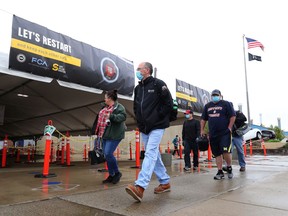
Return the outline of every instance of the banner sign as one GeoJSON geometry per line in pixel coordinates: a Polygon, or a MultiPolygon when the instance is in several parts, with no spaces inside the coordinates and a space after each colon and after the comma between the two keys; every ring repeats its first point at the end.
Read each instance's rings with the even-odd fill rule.
{"type": "Polygon", "coordinates": [[[133,62],[114,55],[108,52],[95,48],[90,45],[75,40],[69,37],[50,30],[45,27],[39,25],[28,21],[14,15],[13,19],[11,44],[9,60],[9,68],[41,76],[54,78],[60,80],[85,86],[105,90],[112,90],[117,89],[119,94],[131,96],[133,93],[135,78],[134,67],[133,62]]]}
{"type": "Polygon", "coordinates": [[[195,112],[202,113],[203,111],[204,105],[210,101],[211,99],[211,94],[207,91],[189,84],[183,81],[176,79],[176,99],[178,103],[178,107],[185,110],[190,109],[191,109],[195,112]]]}

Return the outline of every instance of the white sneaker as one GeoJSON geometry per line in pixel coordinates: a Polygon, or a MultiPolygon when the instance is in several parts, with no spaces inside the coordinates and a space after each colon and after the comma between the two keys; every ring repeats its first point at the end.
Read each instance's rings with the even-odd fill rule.
{"type": "Polygon", "coordinates": [[[185,172],[190,172],[191,170],[191,168],[187,167],[185,167],[183,168],[185,172]]]}
{"type": "Polygon", "coordinates": [[[230,179],[234,178],[233,177],[232,167],[227,167],[228,178],[230,179]]]}

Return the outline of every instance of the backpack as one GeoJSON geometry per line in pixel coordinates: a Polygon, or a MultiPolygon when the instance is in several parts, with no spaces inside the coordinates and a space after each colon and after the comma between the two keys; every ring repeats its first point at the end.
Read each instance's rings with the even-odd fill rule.
{"type": "Polygon", "coordinates": [[[246,116],[240,111],[238,111],[240,110],[236,111],[236,115],[235,124],[234,122],[236,129],[237,129],[243,126],[244,126],[244,125],[247,120],[246,116]]]}
{"type": "Polygon", "coordinates": [[[232,135],[242,136],[247,133],[250,129],[250,126],[244,122],[248,121],[247,120],[246,116],[240,111],[238,111],[240,110],[236,111],[236,117],[235,122],[233,126],[232,135]]]}
{"type": "MultiPolygon", "coordinates": [[[[170,111],[170,116],[169,121],[171,122],[177,120],[178,110],[178,104],[176,100],[172,98],[171,93],[169,92],[171,103],[172,105],[173,103],[173,106],[171,110],[170,111]]],[[[154,84],[155,87],[158,93],[159,92],[161,91],[159,89],[162,87],[159,84],[158,80],[157,78],[153,78],[155,79],[154,84]]]]}

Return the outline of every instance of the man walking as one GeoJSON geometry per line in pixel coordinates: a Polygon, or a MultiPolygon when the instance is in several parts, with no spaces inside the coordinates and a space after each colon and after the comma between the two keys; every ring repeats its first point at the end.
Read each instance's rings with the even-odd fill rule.
{"type": "Polygon", "coordinates": [[[240,166],[240,172],[245,172],[246,168],[245,155],[244,156],[243,143],[243,135],[239,135],[236,131],[238,129],[244,125],[245,125],[245,121],[247,121],[247,119],[245,115],[239,110],[237,110],[236,113],[236,117],[234,126],[232,132],[232,150],[234,149],[234,145],[235,146],[237,153],[238,158],[238,162],[240,166]]]}
{"type": "Polygon", "coordinates": [[[216,158],[216,163],[218,170],[217,174],[214,177],[215,180],[220,180],[224,178],[224,174],[222,169],[223,157],[226,162],[227,166],[228,177],[229,179],[233,178],[232,167],[231,144],[231,134],[233,125],[235,121],[235,112],[233,107],[229,101],[222,100],[222,96],[219,90],[216,89],[212,91],[212,102],[207,103],[204,108],[201,118],[201,136],[205,135],[204,134],[204,128],[207,121],[209,122],[208,126],[209,130],[210,143],[213,156],[216,158]]]}
{"type": "Polygon", "coordinates": [[[160,142],[164,133],[165,128],[169,127],[169,122],[170,112],[173,106],[173,103],[171,95],[166,85],[162,80],[152,77],[153,69],[152,64],[148,62],[143,62],[138,65],[136,76],[140,80],[138,85],[134,88],[134,113],[136,117],[138,127],[141,133],[142,140],[145,147],[145,156],[141,167],[142,167],[137,179],[134,183],[129,185],[125,188],[126,192],[139,202],[142,200],[144,191],[149,185],[153,172],[154,172],[160,184],[158,187],[154,188],[154,193],[158,194],[170,191],[170,177],[167,173],[167,171],[161,159],[159,148],[160,142]]]}
{"type": "Polygon", "coordinates": [[[198,143],[197,145],[196,140],[200,135],[200,122],[197,120],[193,118],[193,111],[191,110],[186,110],[185,115],[186,120],[184,121],[182,131],[182,138],[184,142],[184,160],[185,164],[184,171],[188,173],[191,169],[191,160],[190,155],[192,149],[193,151],[193,170],[197,170],[198,166],[198,143]]]}

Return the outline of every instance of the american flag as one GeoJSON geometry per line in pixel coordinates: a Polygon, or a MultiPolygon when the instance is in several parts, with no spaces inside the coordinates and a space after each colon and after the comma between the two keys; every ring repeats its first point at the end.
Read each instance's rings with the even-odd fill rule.
{"type": "Polygon", "coordinates": [[[254,39],[248,38],[246,36],[246,38],[248,45],[248,49],[252,48],[259,47],[264,51],[264,47],[262,43],[254,39]]]}

